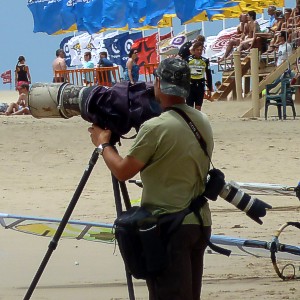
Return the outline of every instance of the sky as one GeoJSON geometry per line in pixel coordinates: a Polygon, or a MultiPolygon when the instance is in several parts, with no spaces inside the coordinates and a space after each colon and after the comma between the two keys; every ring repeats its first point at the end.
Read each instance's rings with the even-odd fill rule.
{"type": "MultiPolygon", "coordinates": [[[[0,0],[1,6],[0,15],[1,41],[0,56],[0,74],[11,69],[14,76],[14,71],[17,60],[20,55],[25,56],[27,65],[29,66],[32,82],[51,82],[52,78],[52,62],[55,57],[55,52],[59,47],[61,40],[65,37],[73,34],[60,35],[52,36],[45,33],[33,33],[33,20],[31,12],[27,7],[27,0],[0,0]]],[[[223,21],[215,21],[213,22],[205,22],[205,36],[216,35],[223,29],[223,21]]],[[[184,29],[177,20],[174,23],[174,33],[176,34],[184,29]]],[[[238,24],[238,20],[226,20],[226,27],[234,26],[238,24]]],[[[295,7],[295,0],[285,0],[286,7],[295,7]]],[[[201,28],[201,24],[194,24],[188,25],[188,30],[192,30],[197,28],[201,28]]],[[[9,84],[3,85],[1,80],[0,85],[0,89],[11,89],[9,84]]],[[[214,74],[214,81],[220,80],[220,74],[214,74]]],[[[163,29],[162,34],[166,33],[168,29],[163,29]]],[[[150,31],[144,34],[146,35],[153,33],[150,31]]]]}

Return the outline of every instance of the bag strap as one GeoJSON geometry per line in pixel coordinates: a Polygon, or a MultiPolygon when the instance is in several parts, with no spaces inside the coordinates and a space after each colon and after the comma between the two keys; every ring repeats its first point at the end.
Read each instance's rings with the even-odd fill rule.
{"type": "Polygon", "coordinates": [[[208,158],[213,168],[214,168],[210,155],[208,153],[207,148],[207,144],[206,142],[197,128],[193,122],[187,114],[182,110],[176,107],[169,107],[165,110],[167,111],[172,110],[178,113],[186,122],[191,129],[193,133],[198,141],[202,149],[208,158]]]}
{"type": "MultiPolygon", "coordinates": [[[[194,213],[198,220],[203,233],[203,235],[209,247],[214,251],[224,255],[229,256],[231,253],[231,251],[218,246],[212,243],[205,233],[203,229],[204,225],[203,226],[203,221],[199,211],[202,206],[207,202],[207,200],[202,194],[191,201],[191,203],[188,208],[188,209],[194,213]]],[[[207,145],[201,134],[193,122],[187,114],[182,110],[176,107],[170,107],[165,110],[167,111],[172,110],[178,113],[186,122],[191,129],[199,143],[206,156],[208,157],[211,164],[214,169],[214,167],[210,156],[208,153],[207,149],[207,145]]]]}

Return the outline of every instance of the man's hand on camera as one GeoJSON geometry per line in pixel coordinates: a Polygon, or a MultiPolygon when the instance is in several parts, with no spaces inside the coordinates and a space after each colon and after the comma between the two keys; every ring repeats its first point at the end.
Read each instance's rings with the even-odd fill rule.
{"type": "Polygon", "coordinates": [[[110,141],[111,135],[111,131],[107,129],[103,129],[98,126],[94,124],[92,126],[88,128],[88,130],[90,133],[91,140],[93,144],[97,147],[101,144],[109,143],[110,141]]]}

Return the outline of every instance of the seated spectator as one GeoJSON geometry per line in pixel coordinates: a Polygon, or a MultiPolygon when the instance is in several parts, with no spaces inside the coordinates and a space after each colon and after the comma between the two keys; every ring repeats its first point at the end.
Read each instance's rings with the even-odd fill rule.
{"type": "Polygon", "coordinates": [[[15,115],[29,115],[30,113],[30,111],[28,107],[28,101],[29,85],[27,84],[21,84],[20,89],[19,87],[20,94],[18,99],[17,102],[14,102],[9,105],[5,113],[1,113],[1,114],[5,114],[6,116],[15,115]]]}
{"type": "Polygon", "coordinates": [[[289,42],[293,42],[296,46],[300,46],[299,38],[300,36],[300,6],[296,6],[293,10],[291,15],[292,23],[292,27],[288,30],[289,34],[289,42]]]}
{"type": "Polygon", "coordinates": [[[273,26],[270,30],[271,31],[273,36],[269,44],[268,50],[266,51],[270,53],[274,51],[274,48],[276,48],[278,44],[278,38],[281,32],[282,26],[284,22],[285,18],[281,11],[279,10],[277,10],[275,16],[275,22],[273,26]]]}
{"type": "Polygon", "coordinates": [[[275,6],[269,6],[268,9],[268,15],[270,16],[269,21],[269,26],[267,27],[271,28],[274,24],[275,20],[275,16],[276,8],[275,6]]]}
{"type": "Polygon", "coordinates": [[[255,38],[255,34],[260,32],[260,26],[258,22],[256,20],[256,12],[254,11],[249,11],[247,15],[248,21],[248,34],[245,38],[241,43],[238,49],[239,51],[248,50],[252,48],[259,48],[258,39],[255,38]]]}
{"type": "Polygon", "coordinates": [[[278,10],[275,11],[273,26],[272,24],[272,26],[268,28],[268,32],[264,32],[256,33],[255,35],[256,39],[258,37],[269,39],[272,39],[276,33],[280,32],[281,29],[285,19],[283,14],[282,11],[278,10]]]}
{"type": "Polygon", "coordinates": [[[226,59],[235,47],[239,46],[241,42],[245,39],[246,36],[248,36],[248,22],[247,15],[245,14],[241,14],[239,18],[240,19],[240,23],[238,27],[237,28],[237,33],[233,36],[235,37],[231,38],[227,46],[223,57],[219,58],[219,61],[222,61],[226,59]]]}
{"type": "Polygon", "coordinates": [[[281,30],[289,32],[288,33],[288,42],[291,42],[292,39],[293,25],[294,22],[292,16],[292,11],[294,11],[290,8],[285,8],[284,13],[284,22],[282,23],[281,30]]]}
{"type": "Polygon", "coordinates": [[[278,56],[278,59],[276,65],[278,66],[282,64],[292,53],[292,48],[290,44],[288,43],[287,42],[287,32],[282,30],[279,36],[278,56]]]}

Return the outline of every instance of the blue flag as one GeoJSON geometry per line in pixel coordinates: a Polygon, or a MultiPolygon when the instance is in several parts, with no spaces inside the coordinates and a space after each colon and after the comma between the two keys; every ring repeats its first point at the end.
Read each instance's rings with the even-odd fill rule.
{"type": "Polygon", "coordinates": [[[62,22],[61,17],[59,13],[62,7],[62,2],[59,0],[44,1],[34,0],[29,0],[27,5],[31,12],[33,17],[34,23],[34,28],[33,32],[45,32],[49,34],[52,34],[62,29],[62,22]]]}
{"type": "Polygon", "coordinates": [[[98,32],[102,29],[102,25],[103,5],[103,0],[91,0],[87,2],[76,2],[74,6],[74,13],[76,17],[76,19],[77,27],[78,31],[86,31],[90,34],[92,34],[98,32]]]}
{"type": "Polygon", "coordinates": [[[126,32],[116,36],[112,38],[109,38],[104,40],[105,48],[107,49],[109,57],[112,62],[125,68],[128,57],[129,52],[134,41],[140,38],[142,38],[142,33],[140,32],[130,34],[126,32]]]}
{"type": "MultiPolygon", "coordinates": [[[[175,14],[175,11],[174,0],[146,0],[146,18],[143,25],[147,25],[156,26],[161,19],[162,19],[165,14],[175,14]]],[[[184,2],[184,0],[180,1],[184,2]]]]}
{"type": "Polygon", "coordinates": [[[143,22],[141,22],[141,19],[146,16],[147,6],[146,0],[129,0],[129,10],[128,23],[129,29],[134,28],[138,28],[143,26],[143,22]]]}
{"type": "Polygon", "coordinates": [[[209,19],[215,14],[219,14],[222,13],[222,9],[239,5],[239,2],[234,2],[226,0],[219,0],[215,1],[211,0],[174,0],[176,15],[181,21],[182,24],[190,20],[194,17],[200,14],[205,10],[209,19]]]}
{"type": "Polygon", "coordinates": [[[103,28],[121,28],[126,26],[128,22],[128,19],[130,8],[128,0],[103,0],[103,13],[102,24],[103,28]]]}
{"type": "Polygon", "coordinates": [[[74,9],[76,2],[75,0],[62,0],[62,6],[60,12],[61,17],[62,21],[62,29],[64,30],[68,30],[72,25],[76,24],[76,19],[74,9]]]}

